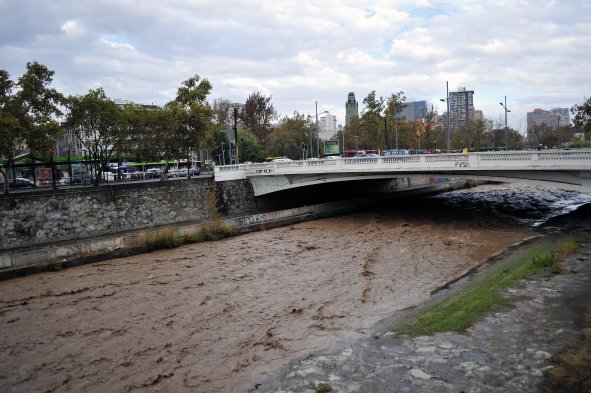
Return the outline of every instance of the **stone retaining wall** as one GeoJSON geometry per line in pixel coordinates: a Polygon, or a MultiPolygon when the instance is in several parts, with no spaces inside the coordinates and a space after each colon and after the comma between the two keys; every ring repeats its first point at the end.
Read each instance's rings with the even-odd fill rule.
{"type": "Polygon", "coordinates": [[[208,213],[205,207],[207,198],[211,190],[213,179],[208,177],[190,179],[119,184],[52,191],[41,191],[9,194],[0,197],[0,250],[31,246],[53,242],[87,238],[156,226],[208,219],[208,213]]]}

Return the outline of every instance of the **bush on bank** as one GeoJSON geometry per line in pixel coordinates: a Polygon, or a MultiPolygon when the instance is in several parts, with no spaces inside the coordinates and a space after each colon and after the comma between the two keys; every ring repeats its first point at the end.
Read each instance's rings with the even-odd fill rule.
{"type": "Polygon", "coordinates": [[[235,228],[229,224],[222,220],[216,220],[206,223],[203,227],[197,231],[189,234],[177,235],[172,227],[166,227],[156,232],[144,233],[142,237],[142,243],[147,251],[153,251],[163,249],[168,249],[178,247],[182,245],[206,241],[218,240],[235,235],[235,228]]]}
{"type": "Polygon", "coordinates": [[[577,244],[576,240],[568,240],[551,247],[536,248],[509,265],[487,276],[474,281],[455,294],[451,295],[394,329],[398,334],[423,335],[447,331],[461,332],[472,326],[476,319],[487,313],[509,307],[510,303],[501,293],[502,289],[513,286],[520,280],[526,279],[536,273],[544,272],[557,274],[561,272],[560,263],[577,249],[577,244]]]}

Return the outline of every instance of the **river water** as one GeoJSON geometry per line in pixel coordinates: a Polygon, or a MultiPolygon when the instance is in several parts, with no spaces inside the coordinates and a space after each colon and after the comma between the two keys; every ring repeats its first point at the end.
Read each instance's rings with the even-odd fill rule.
{"type": "Polygon", "coordinates": [[[338,339],[360,336],[379,321],[425,301],[433,291],[514,244],[549,230],[544,224],[551,217],[569,212],[591,201],[591,195],[525,186],[499,184],[394,202],[349,215],[301,223],[215,242],[192,245],[0,282],[0,391],[12,392],[79,391],[91,392],[120,391],[231,392],[246,388],[252,380],[297,357],[304,356],[338,339]]]}

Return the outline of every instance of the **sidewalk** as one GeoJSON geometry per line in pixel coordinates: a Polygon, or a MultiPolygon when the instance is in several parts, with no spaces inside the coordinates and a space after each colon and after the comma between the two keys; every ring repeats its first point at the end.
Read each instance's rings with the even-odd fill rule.
{"type": "Polygon", "coordinates": [[[544,387],[543,391],[588,392],[591,387],[590,343],[591,338],[591,243],[587,235],[587,241],[562,264],[564,272],[556,276],[528,280],[518,287],[508,289],[505,294],[516,306],[512,309],[488,315],[463,334],[445,333],[416,337],[398,335],[389,331],[394,322],[383,324],[381,331],[367,332],[364,338],[338,343],[329,348],[292,362],[286,366],[254,382],[247,392],[493,392],[538,392],[544,387]],[[561,353],[570,348],[580,353],[567,356],[575,362],[585,362],[572,380],[573,385],[552,389],[568,379],[557,365],[561,353]],[[587,326],[582,325],[587,313],[587,326]],[[583,333],[588,337],[585,343],[583,333]]]}

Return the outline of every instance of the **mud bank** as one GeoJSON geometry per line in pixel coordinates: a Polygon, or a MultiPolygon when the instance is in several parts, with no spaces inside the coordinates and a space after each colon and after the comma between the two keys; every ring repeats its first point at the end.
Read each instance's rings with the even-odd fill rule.
{"type": "Polygon", "coordinates": [[[532,235],[533,230],[510,216],[479,214],[430,199],[420,199],[361,213],[301,223],[211,243],[194,244],[173,250],[135,256],[0,282],[0,364],[0,390],[10,392],[65,391],[128,391],[227,392],[245,389],[253,381],[294,359],[315,351],[338,339],[355,336],[398,311],[424,302],[433,291],[467,272],[491,256],[532,235]]]}

